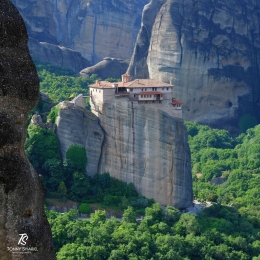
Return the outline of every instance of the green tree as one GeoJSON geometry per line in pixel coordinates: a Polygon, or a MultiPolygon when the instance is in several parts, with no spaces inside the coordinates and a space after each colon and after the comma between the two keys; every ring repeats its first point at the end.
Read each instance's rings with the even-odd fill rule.
{"type": "Polygon", "coordinates": [[[128,206],[128,208],[124,210],[123,217],[122,215],[122,219],[124,222],[135,223],[136,223],[136,215],[132,207],[128,206]]]}
{"type": "Polygon", "coordinates": [[[73,182],[72,186],[70,190],[70,194],[71,198],[77,200],[81,200],[86,197],[89,192],[90,188],[90,183],[88,178],[85,173],[79,172],[75,172],[73,175],[73,182]]]}
{"type": "Polygon", "coordinates": [[[47,119],[50,119],[52,123],[55,123],[59,113],[59,110],[60,108],[58,104],[57,106],[53,107],[47,117],[47,119]]]}
{"type": "Polygon", "coordinates": [[[66,159],[72,161],[77,170],[77,171],[81,172],[85,172],[87,163],[87,157],[85,147],[81,146],[75,144],[75,145],[70,146],[66,153],[66,159]]]}
{"type": "Polygon", "coordinates": [[[81,203],[78,208],[79,212],[85,214],[89,214],[91,212],[91,208],[89,204],[85,203],[81,203]]]}
{"type": "Polygon", "coordinates": [[[90,218],[90,222],[91,222],[93,226],[99,225],[100,223],[104,223],[106,220],[106,211],[101,210],[97,210],[93,213],[91,213],[90,218]]]}
{"type": "Polygon", "coordinates": [[[242,133],[246,132],[247,129],[252,128],[257,125],[257,119],[255,117],[248,114],[246,114],[240,118],[239,122],[239,126],[240,130],[242,133]]]}
{"type": "Polygon", "coordinates": [[[46,183],[46,187],[48,191],[52,191],[53,192],[58,190],[58,186],[61,185],[59,184],[65,180],[63,173],[61,164],[60,160],[54,159],[47,159],[42,167],[43,171],[44,169],[44,174],[43,179],[44,177],[44,182],[46,183]]]}
{"type": "Polygon", "coordinates": [[[50,130],[43,129],[31,124],[30,124],[28,128],[28,137],[26,140],[25,145],[25,149],[27,156],[34,167],[34,168],[39,169],[37,168],[42,168],[43,164],[49,159],[56,159],[60,161],[61,161],[59,150],[59,144],[57,136],[50,130]]]}
{"type": "Polygon", "coordinates": [[[64,199],[66,198],[67,193],[67,189],[65,184],[62,180],[62,183],[61,181],[58,187],[58,193],[59,193],[61,198],[64,199]]]}

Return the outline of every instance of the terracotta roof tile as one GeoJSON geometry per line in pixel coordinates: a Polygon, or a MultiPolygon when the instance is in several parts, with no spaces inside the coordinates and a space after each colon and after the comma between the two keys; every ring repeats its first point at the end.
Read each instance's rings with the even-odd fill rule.
{"type": "Polygon", "coordinates": [[[112,84],[118,84],[118,87],[123,88],[121,87],[131,88],[135,88],[154,87],[170,87],[170,88],[174,87],[173,85],[155,80],[151,79],[135,79],[135,80],[127,82],[115,82],[99,81],[99,83],[97,83],[90,85],[90,87],[95,88],[113,88],[112,84]]]}
{"type": "Polygon", "coordinates": [[[172,100],[172,103],[173,105],[178,104],[183,104],[183,102],[178,100],[174,100],[176,99],[172,100]]]}
{"type": "Polygon", "coordinates": [[[134,88],[153,87],[173,87],[173,85],[166,83],[151,79],[135,79],[135,80],[128,82],[124,83],[124,85],[125,87],[134,88]]]}

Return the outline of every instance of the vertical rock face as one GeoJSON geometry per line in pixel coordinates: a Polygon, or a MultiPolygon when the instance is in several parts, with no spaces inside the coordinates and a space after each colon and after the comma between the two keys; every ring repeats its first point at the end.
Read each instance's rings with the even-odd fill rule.
{"type": "Polygon", "coordinates": [[[128,71],[132,77],[148,77],[166,82],[172,81],[175,86],[174,91],[175,97],[184,101],[183,111],[185,119],[194,120],[215,125],[230,123],[243,113],[253,113],[259,109],[258,105],[260,96],[259,79],[259,62],[260,40],[259,31],[260,5],[257,1],[247,0],[234,0],[230,1],[218,0],[214,1],[202,0],[161,0],[151,0],[144,10],[142,25],[128,71]]]}
{"type": "Polygon", "coordinates": [[[57,132],[59,139],[62,156],[65,158],[66,152],[71,145],[77,144],[85,147],[88,156],[87,175],[93,175],[99,173],[109,172],[111,176],[128,183],[132,182],[140,193],[148,198],[153,198],[163,205],[171,205],[181,209],[190,206],[193,200],[191,170],[190,152],[187,140],[187,132],[182,120],[170,116],[165,112],[147,108],[133,104],[123,97],[118,99],[100,104],[94,103],[93,98],[91,105],[92,109],[92,113],[74,105],[70,102],[62,102],[57,123],[57,132]]]}
{"type": "Polygon", "coordinates": [[[24,143],[26,135],[26,125],[28,113],[37,103],[39,92],[39,86],[37,74],[34,65],[31,60],[27,46],[28,39],[24,23],[18,12],[9,0],[2,0],[0,7],[0,114],[0,129],[1,133],[0,140],[0,260],[23,259],[27,260],[51,259],[55,259],[55,255],[52,242],[50,228],[44,213],[44,192],[38,176],[28,161],[24,151],[24,143]],[[31,248],[34,247],[39,251],[27,254],[11,253],[8,249],[14,247],[18,247],[18,243],[21,237],[20,234],[27,234],[26,243],[25,247],[31,248]]]}
{"type": "Polygon", "coordinates": [[[106,134],[99,165],[99,173],[109,172],[112,176],[129,183],[132,182],[140,193],[149,198],[153,198],[163,205],[172,205],[178,208],[188,207],[192,201],[192,189],[191,170],[190,153],[187,141],[187,132],[182,120],[171,117],[166,113],[160,110],[149,109],[142,106],[135,105],[122,98],[110,102],[106,102],[101,105],[92,103],[92,111],[100,118],[100,123],[106,134]]]}
{"type": "Polygon", "coordinates": [[[98,172],[98,167],[101,154],[102,150],[102,146],[104,138],[104,133],[98,122],[98,118],[93,114],[89,111],[80,107],[72,105],[72,103],[68,102],[61,102],[59,114],[57,121],[57,134],[59,139],[60,147],[61,154],[63,159],[66,159],[66,152],[70,146],[76,144],[85,147],[87,155],[88,161],[86,171],[88,175],[92,176],[98,172]]]}
{"type": "Polygon", "coordinates": [[[28,28],[29,36],[41,41],[63,46],[68,47],[79,52],[93,64],[108,56],[125,59],[131,57],[137,34],[140,27],[142,8],[149,0],[111,0],[113,1],[101,0],[42,0],[34,1],[32,5],[32,0],[12,0],[18,9],[22,14],[28,28]]]}
{"type": "Polygon", "coordinates": [[[32,56],[37,58],[40,62],[47,63],[54,65],[68,68],[77,73],[84,68],[88,67],[90,66],[90,62],[86,59],[82,57],[82,55],[78,52],[74,51],[71,49],[44,42],[38,42],[37,40],[30,38],[28,44],[30,52],[32,56]]]}
{"type": "Polygon", "coordinates": [[[121,78],[121,75],[125,73],[128,67],[129,63],[126,61],[116,59],[107,57],[105,59],[98,63],[93,66],[92,66],[80,71],[80,75],[82,76],[86,75],[91,76],[92,74],[96,74],[103,79],[106,79],[110,77],[113,78],[121,78]]]}

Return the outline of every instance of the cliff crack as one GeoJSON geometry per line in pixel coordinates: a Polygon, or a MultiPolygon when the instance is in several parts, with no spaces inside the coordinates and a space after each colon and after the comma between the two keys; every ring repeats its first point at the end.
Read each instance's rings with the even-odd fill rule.
{"type": "MultiPolygon", "coordinates": [[[[182,37],[182,27],[184,19],[183,16],[180,11],[180,5],[179,7],[180,23],[179,32],[178,39],[181,50],[180,55],[180,66],[182,65],[183,53],[182,37]]],[[[182,13],[184,13],[184,7],[182,3],[182,13]]]]}
{"type": "Polygon", "coordinates": [[[94,14],[94,21],[93,32],[92,47],[92,53],[91,57],[92,55],[91,59],[92,65],[95,64],[96,51],[95,50],[96,36],[97,20],[97,16],[98,15],[94,14]]]}

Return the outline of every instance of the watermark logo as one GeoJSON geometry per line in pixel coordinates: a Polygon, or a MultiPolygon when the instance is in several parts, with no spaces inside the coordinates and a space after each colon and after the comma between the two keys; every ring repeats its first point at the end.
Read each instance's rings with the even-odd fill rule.
{"type": "Polygon", "coordinates": [[[24,234],[19,234],[20,238],[18,242],[18,246],[19,245],[25,246],[26,244],[29,240],[28,241],[28,236],[25,232],[24,234]]]}
{"type": "Polygon", "coordinates": [[[38,248],[36,247],[30,247],[26,246],[29,241],[28,236],[26,233],[22,233],[24,234],[19,234],[20,237],[18,242],[18,246],[12,247],[7,247],[7,250],[13,254],[29,254],[33,252],[37,252],[38,250],[38,248]]]}

